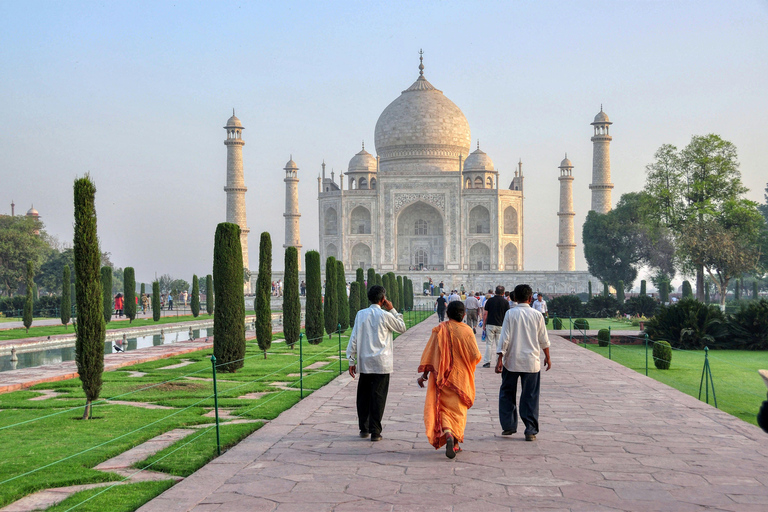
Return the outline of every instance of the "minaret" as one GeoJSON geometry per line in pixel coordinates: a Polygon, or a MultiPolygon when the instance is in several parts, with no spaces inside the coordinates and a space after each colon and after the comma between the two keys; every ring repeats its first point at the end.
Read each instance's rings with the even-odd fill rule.
{"type": "Polygon", "coordinates": [[[285,172],[286,193],[285,200],[285,211],[284,215],[285,221],[285,239],[284,248],[291,247],[296,247],[299,253],[299,270],[301,270],[301,249],[299,221],[301,216],[299,212],[298,187],[299,180],[297,175],[298,167],[291,157],[284,168],[285,172]]]}
{"type": "Polygon", "coordinates": [[[558,260],[558,271],[575,271],[575,244],[574,221],[575,214],[573,210],[573,180],[572,171],[573,165],[566,155],[559,167],[560,171],[560,175],[558,179],[560,182],[560,209],[557,214],[559,219],[558,260]]]}
{"type": "Polygon", "coordinates": [[[609,134],[609,127],[612,123],[610,122],[608,116],[603,112],[601,104],[601,111],[595,116],[594,121],[591,125],[594,126],[594,136],[590,139],[593,143],[593,163],[592,184],[588,185],[592,192],[591,210],[601,213],[606,213],[611,210],[611,191],[614,186],[611,182],[610,167],[610,143],[612,138],[609,134]]]}
{"type": "MultiPolygon", "coordinates": [[[[247,190],[244,184],[242,149],[245,144],[241,137],[241,133],[244,128],[239,120],[234,114],[234,110],[225,127],[227,131],[227,139],[223,142],[227,147],[227,180],[224,189],[227,195],[226,216],[226,222],[238,224],[241,229],[241,244],[244,268],[249,269],[248,246],[248,236],[249,230],[247,226],[245,200],[245,194],[247,190]]],[[[250,290],[249,282],[246,286],[246,291],[250,290]]]]}

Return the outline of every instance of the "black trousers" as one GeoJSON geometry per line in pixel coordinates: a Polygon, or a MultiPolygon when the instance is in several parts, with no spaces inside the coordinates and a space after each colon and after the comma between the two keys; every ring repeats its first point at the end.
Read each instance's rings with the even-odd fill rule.
{"type": "Polygon", "coordinates": [[[516,403],[517,381],[521,381],[521,392],[519,408],[519,414],[525,426],[525,434],[537,434],[539,430],[538,422],[540,387],[540,372],[533,373],[511,372],[504,368],[502,372],[502,382],[499,395],[499,416],[502,429],[516,431],[518,424],[518,410],[516,403]]]}
{"type": "Polygon", "coordinates": [[[357,409],[359,421],[359,427],[361,432],[367,432],[373,434],[380,434],[382,430],[381,420],[382,420],[388,392],[390,378],[390,374],[366,374],[360,373],[357,391],[357,409]]]}

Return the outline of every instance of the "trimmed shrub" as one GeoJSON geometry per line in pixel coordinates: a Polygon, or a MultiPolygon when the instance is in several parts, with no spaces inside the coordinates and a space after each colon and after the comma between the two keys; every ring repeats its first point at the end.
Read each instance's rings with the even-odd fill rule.
{"type": "Polygon", "coordinates": [[[588,281],[588,298],[587,300],[591,299],[593,295],[592,285],[592,281],[588,281]]]}
{"type": "Polygon", "coordinates": [[[98,242],[95,196],[96,189],[89,176],[75,180],[74,189],[74,217],[75,221],[73,243],[75,278],[77,319],[75,357],[78,372],[86,398],[86,404],[83,419],[91,419],[91,403],[98,399],[102,385],[102,375],[104,367],[104,351],[105,327],[100,272],[101,255],[98,242]]]}
{"type": "Polygon", "coordinates": [[[290,246],[285,249],[284,266],[285,271],[284,276],[283,311],[283,331],[286,345],[293,349],[295,343],[298,341],[301,329],[301,308],[299,282],[298,259],[299,255],[296,247],[290,246]]]}
{"type": "Polygon", "coordinates": [[[692,298],[681,300],[675,304],[659,308],[654,317],[648,320],[645,325],[645,331],[654,341],[667,340],[674,348],[699,350],[706,346],[717,348],[728,334],[724,316],[718,307],[705,304],[692,298]]]}
{"type": "Polygon", "coordinates": [[[620,280],[618,282],[617,289],[616,298],[618,302],[621,306],[625,301],[625,289],[624,291],[625,286],[624,281],[620,280]]]}
{"type": "Polygon", "coordinates": [[[640,296],[633,297],[627,300],[624,304],[623,311],[633,316],[637,315],[647,317],[653,316],[659,304],[651,297],[647,295],[638,295],[640,296]]]}
{"type": "Polygon", "coordinates": [[[768,350],[768,300],[764,299],[755,301],[743,302],[740,306],[739,310],[727,316],[728,330],[730,334],[728,348],[751,350],[768,350]]]}
{"type": "Polygon", "coordinates": [[[213,314],[215,307],[215,300],[213,280],[212,275],[206,275],[206,311],[208,315],[213,314]]]}
{"type": "Polygon", "coordinates": [[[598,342],[599,347],[607,347],[610,343],[610,333],[609,329],[600,329],[597,336],[598,342]]]}
{"type": "Polygon", "coordinates": [[[575,329],[584,330],[588,330],[589,328],[589,324],[587,320],[583,318],[578,318],[573,322],[573,326],[575,329]]]}
{"type": "Polygon", "coordinates": [[[609,288],[608,283],[603,283],[603,293],[602,295],[606,297],[610,296],[609,288]]]}
{"type": "Polygon", "coordinates": [[[554,317],[553,320],[553,329],[556,330],[562,330],[563,328],[563,324],[562,319],[558,317],[554,317]]]}
{"type": "Polygon", "coordinates": [[[70,267],[64,264],[62,276],[62,292],[60,300],[60,317],[63,325],[67,326],[71,318],[71,307],[70,286],[71,284],[70,267]]]}
{"type": "Polygon", "coordinates": [[[159,321],[161,316],[161,307],[160,288],[159,281],[154,281],[152,284],[152,295],[151,304],[153,316],[153,321],[159,321]]]}
{"type": "Polygon", "coordinates": [[[653,342],[653,350],[652,352],[654,363],[657,369],[665,370],[670,368],[672,356],[672,349],[670,344],[665,341],[661,340],[653,342]]]}
{"type": "Polygon", "coordinates": [[[129,321],[129,325],[135,319],[137,310],[136,301],[136,288],[134,267],[126,267],[124,270],[124,312],[129,321]]]}
{"type": "Polygon", "coordinates": [[[647,285],[646,280],[641,280],[640,289],[640,295],[642,296],[646,296],[647,294],[647,285]]]}
{"type": "Polygon", "coordinates": [[[33,284],[34,276],[34,265],[32,261],[27,261],[26,284],[26,292],[22,320],[27,333],[33,322],[34,300],[34,282],[33,284]]]}
{"type": "Polygon", "coordinates": [[[271,304],[272,255],[272,247],[270,234],[267,232],[262,232],[260,237],[259,254],[259,268],[256,287],[255,308],[256,322],[256,336],[259,348],[263,351],[264,359],[267,359],[267,350],[271,347],[272,335],[271,304]]]}
{"type": "MultiPolygon", "coordinates": [[[[358,268],[356,272],[356,280],[359,284],[362,290],[366,289],[365,284],[365,274],[362,268],[358,268]]],[[[359,310],[364,307],[362,303],[362,295],[358,294],[360,298],[357,306],[359,310]]],[[[350,295],[351,293],[351,285],[350,287],[350,295]]]]}
{"type": "MultiPolygon", "coordinates": [[[[367,296],[367,292],[372,286],[376,284],[375,279],[376,274],[374,268],[369,268],[367,271],[367,283],[365,289],[365,294],[361,293],[361,296],[367,296]]],[[[367,297],[364,302],[361,299],[361,305],[365,305],[367,308],[367,297]]]]}
{"type": "Polygon", "coordinates": [[[103,308],[103,315],[106,325],[110,322],[114,310],[114,306],[112,292],[113,273],[111,267],[106,266],[100,268],[100,280],[102,292],[103,308]]]}
{"type": "Polygon", "coordinates": [[[240,228],[237,224],[224,222],[218,224],[215,234],[213,266],[213,276],[217,306],[214,311],[214,356],[216,357],[217,371],[226,372],[233,372],[242,367],[246,348],[245,337],[245,316],[243,274],[243,262],[240,238],[240,228]]]}
{"type": "Polygon", "coordinates": [[[669,298],[670,286],[669,281],[664,280],[660,284],[659,290],[660,300],[663,304],[669,303],[669,298]]]}
{"type": "Polygon", "coordinates": [[[190,307],[193,317],[198,318],[200,311],[199,288],[199,280],[197,275],[193,274],[191,298],[190,307]]]}
{"type": "Polygon", "coordinates": [[[378,286],[383,286],[383,280],[381,275],[379,274],[375,274],[375,284],[380,285],[378,286]]]}
{"type": "Polygon", "coordinates": [[[325,292],[323,304],[324,320],[325,332],[330,336],[337,331],[338,325],[337,285],[336,278],[336,271],[337,267],[335,258],[331,256],[327,258],[326,262],[325,277],[325,292]]]}
{"type": "Polygon", "coordinates": [[[307,340],[310,344],[318,344],[322,341],[323,333],[323,308],[321,279],[320,256],[319,252],[315,251],[307,251],[305,255],[306,281],[306,298],[305,329],[307,340]]]}
{"type": "Polygon", "coordinates": [[[689,298],[693,297],[692,287],[690,282],[688,280],[684,280],[682,284],[682,298],[689,298]]]}
{"type": "Polygon", "coordinates": [[[396,281],[398,289],[397,292],[398,306],[396,309],[401,312],[405,310],[405,303],[404,282],[403,277],[398,275],[396,278],[396,281]]]}
{"type": "Polygon", "coordinates": [[[346,278],[343,261],[337,260],[336,263],[336,277],[337,287],[336,291],[337,301],[337,323],[342,331],[345,331],[349,326],[349,302],[346,289],[346,278]]]}
{"type": "Polygon", "coordinates": [[[569,318],[581,316],[583,307],[581,299],[575,295],[563,295],[550,299],[547,303],[547,308],[550,314],[565,318],[569,318]]]}
{"type": "Polygon", "coordinates": [[[357,312],[359,311],[360,301],[360,292],[361,286],[358,281],[354,281],[350,284],[349,307],[349,325],[353,327],[357,312]]]}
{"type": "Polygon", "coordinates": [[[586,316],[596,318],[607,318],[614,317],[617,311],[621,311],[621,306],[616,298],[610,295],[606,296],[601,295],[599,296],[595,296],[587,302],[583,310],[583,314],[586,316]]]}

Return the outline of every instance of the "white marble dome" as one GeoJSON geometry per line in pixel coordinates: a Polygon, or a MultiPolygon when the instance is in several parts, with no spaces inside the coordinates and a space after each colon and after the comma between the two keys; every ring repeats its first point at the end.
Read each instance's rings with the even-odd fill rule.
{"type": "Polygon", "coordinates": [[[561,162],[559,167],[562,168],[569,167],[573,167],[573,165],[571,161],[566,157],[561,162]]]}
{"type": "Polygon", "coordinates": [[[362,150],[353,156],[349,163],[348,172],[376,172],[376,159],[363,148],[362,150]]]}
{"type": "Polygon", "coordinates": [[[610,123],[609,119],[606,113],[602,111],[602,108],[601,111],[595,116],[593,124],[596,123],[610,123]]]}
{"type": "Polygon", "coordinates": [[[487,172],[494,171],[494,165],[490,157],[478,147],[478,149],[471,153],[466,159],[462,168],[466,171],[474,171],[487,172]]]}
{"type": "Polygon", "coordinates": [[[241,127],[243,126],[240,120],[233,114],[228,120],[226,126],[224,127],[241,127]]]}
{"type": "Polygon", "coordinates": [[[405,165],[396,166],[401,170],[459,170],[459,156],[469,154],[471,146],[471,135],[468,121],[458,106],[432,85],[421,75],[409,88],[402,92],[400,96],[387,106],[378,119],[375,129],[375,142],[376,150],[381,159],[381,171],[393,168],[396,160],[405,165]]]}

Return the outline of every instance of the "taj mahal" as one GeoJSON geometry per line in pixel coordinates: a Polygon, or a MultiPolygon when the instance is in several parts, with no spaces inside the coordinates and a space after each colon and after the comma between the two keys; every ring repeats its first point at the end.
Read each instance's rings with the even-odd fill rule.
{"type": "MultiPolygon", "coordinates": [[[[473,151],[470,126],[461,109],[425,78],[422,56],[417,79],[385,108],[375,124],[375,156],[363,148],[350,159],[346,173],[327,173],[324,161],[317,182],[320,261],[332,256],[342,261],[351,281],[357,268],[408,275],[415,282],[422,282],[427,275],[451,288],[487,290],[498,284],[526,283],[546,293],[585,293],[590,281],[597,290],[598,280],[584,271],[575,271],[575,237],[573,199],[573,165],[567,156],[559,164],[560,201],[558,211],[559,235],[554,248],[558,253],[558,270],[528,270],[524,268],[524,177],[522,161],[517,162],[511,182],[503,182],[490,156],[476,143],[473,151]]],[[[233,115],[227,123],[227,221],[242,225],[244,263],[248,263],[242,159],[242,123],[233,115]]],[[[611,209],[610,150],[610,120],[601,109],[593,121],[592,209],[604,213],[611,209]]],[[[298,196],[299,168],[292,158],[285,166],[285,247],[294,246],[301,251],[298,196]]]]}

